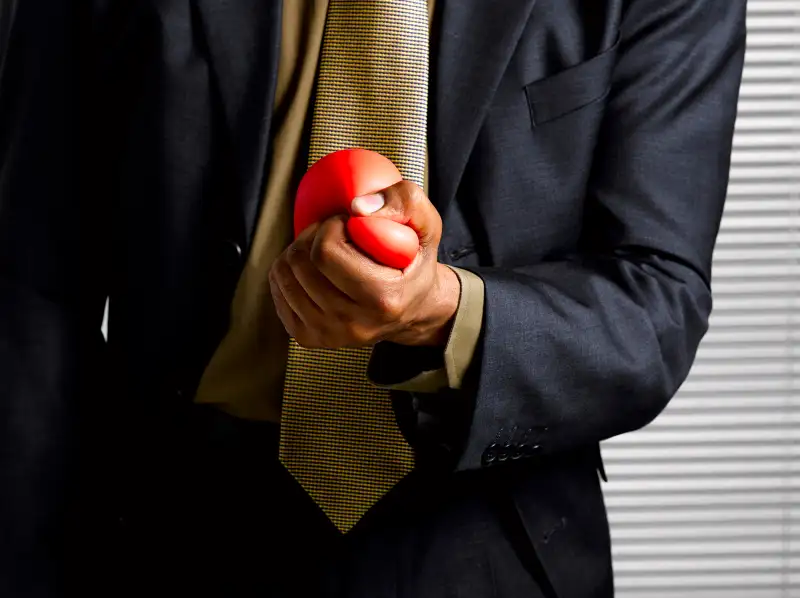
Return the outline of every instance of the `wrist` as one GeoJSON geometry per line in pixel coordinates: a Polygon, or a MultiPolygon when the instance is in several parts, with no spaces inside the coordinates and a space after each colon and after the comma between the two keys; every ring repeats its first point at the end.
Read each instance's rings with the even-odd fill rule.
{"type": "Polygon", "coordinates": [[[435,312],[434,320],[437,324],[432,331],[431,344],[443,347],[447,344],[460,301],[461,287],[459,278],[453,270],[442,264],[437,264],[437,282],[435,286],[433,305],[435,312]]]}
{"type": "Polygon", "coordinates": [[[420,315],[396,334],[384,339],[398,344],[410,346],[424,346],[443,347],[447,344],[459,303],[461,290],[459,278],[450,268],[437,263],[435,281],[426,299],[424,309],[420,315]]]}

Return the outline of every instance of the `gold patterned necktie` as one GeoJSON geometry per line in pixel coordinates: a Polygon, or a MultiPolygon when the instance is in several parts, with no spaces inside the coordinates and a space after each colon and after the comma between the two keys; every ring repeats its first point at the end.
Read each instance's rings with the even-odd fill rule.
{"type": "MultiPolygon", "coordinates": [[[[330,0],[320,60],[310,140],[309,166],[331,151],[354,147],[372,149],[393,160],[405,178],[422,186],[426,156],[429,35],[427,0],[330,0]]],[[[340,531],[348,532],[370,508],[412,469],[415,456],[398,429],[388,391],[370,385],[366,372],[371,349],[304,350],[292,338],[289,351],[281,417],[280,460],[340,531]]]]}

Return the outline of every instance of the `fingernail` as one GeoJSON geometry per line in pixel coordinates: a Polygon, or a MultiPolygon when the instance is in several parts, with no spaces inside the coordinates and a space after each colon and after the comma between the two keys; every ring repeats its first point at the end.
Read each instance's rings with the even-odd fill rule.
{"type": "Polygon", "coordinates": [[[380,193],[375,194],[365,195],[354,199],[351,204],[351,209],[354,214],[359,215],[369,215],[382,208],[385,204],[384,196],[380,193]]]}

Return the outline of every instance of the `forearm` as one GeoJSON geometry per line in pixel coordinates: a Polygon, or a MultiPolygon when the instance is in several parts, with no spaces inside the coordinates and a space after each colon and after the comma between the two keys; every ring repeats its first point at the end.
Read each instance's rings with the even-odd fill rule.
{"type": "Polygon", "coordinates": [[[536,455],[578,448],[644,426],[659,414],[687,375],[699,342],[706,330],[711,305],[709,287],[695,271],[659,256],[634,254],[587,257],[509,270],[487,268],[474,270],[486,283],[486,312],[482,345],[471,388],[476,406],[468,446],[460,461],[461,468],[473,468],[505,456],[487,451],[492,444],[535,447],[536,455]]]}
{"type": "MultiPolygon", "coordinates": [[[[458,467],[475,468],[502,460],[549,454],[580,447],[646,425],[663,409],[687,375],[711,311],[710,273],[711,257],[726,194],[732,140],[745,46],[745,2],[716,3],[708,0],[633,0],[625,11],[611,86],[604,100],[604,117],[596,143],[575,245],[558,248],[539,263],[492,263],[487,250],[486,266],[468,268],[484,280],[485,298],[482,336],[462,391],[418,399],[420,421],[445,405],[459,405],[439,430],[465,424],[464,410],[471,410],[458,467]]],[[[527,232],[509,220],[504,236],[524,244],[527,232]]],[[[526,189],[521,184],[517,197],[504,199],[513,205],[526,206],[526,189]]]]}

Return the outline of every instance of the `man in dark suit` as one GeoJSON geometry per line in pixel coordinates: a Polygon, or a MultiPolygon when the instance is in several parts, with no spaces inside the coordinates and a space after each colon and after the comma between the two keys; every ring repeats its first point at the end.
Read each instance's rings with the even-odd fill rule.
{"type": "MultiPolygon", "coordinates": [[[[345,326],[328,317],[309,328],[307,310],[288,289],[310,288],[283,266],[303,254],[305,271],[331,281],[365,256],[312,251],[281,228],[308,151],[319,50],[328,2],[176,0],[140,2],[41,0],[18,4],[0,87],[0,596],[60,596],[74,588],[117,596],[170,592],[206,596],[588,597],[613,595],[608,528],[598,476],[604,476],[598,442],[648,424],[664,407],[686,376],[711,311],[710,262],[725,194],[745,39],[744,0],[503,0],[439,0],[431,7],[426,184],[405,183],[386,191],[382,200],[425,232],[425,272],[403,305],[385,302],[387,271],[366,267],[362,300],[345,326]],[[395,419],[415,454],[415,469],[378,501],[346,535],[337,530],[278,458],[281,394],[272,388],[285,370],[287,338],[334,349],[360,340],[373,348],[369,371],[373,384],[392,388],[395,419]],[[100,333],[105,298],[110,298],[109,342],[100,333]]],[[[340,228],[327,223],[322,245],[344,238],[340,228]]]]}

